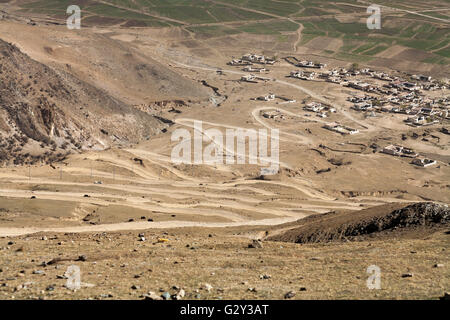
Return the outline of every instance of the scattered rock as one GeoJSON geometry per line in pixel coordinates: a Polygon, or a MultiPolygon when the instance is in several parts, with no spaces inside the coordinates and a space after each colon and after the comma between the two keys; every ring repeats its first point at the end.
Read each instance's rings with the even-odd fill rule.
{"type": "Polygon", "coordinates": [[[27,282],[22,285],[24,289],[26,289],[33,285],[33,282],[27,282]]]}
{"type": "Polygon", "coordinates": [[[209,292],[214,288],[210,285],[211,284],[205,283],[202,288],[203,289],[204,289],[209,292]]]}
{"type": "Polygon", "coordinates": [[[84,261],[82,262],[87,261],[87,257],[84,255],[80,255],[76,261],[84,261]]]}
{"type": "Polygon", "coordinates": [[[136,290],[140,289],[140,286],[136,285],[132,285],[131,288],[131,289],[136,290]]]}
{"type": "Polygon", "coordinates": [[[147,300],[162,300],[163,298],[157,295],[155,292],[149,291],[148,293],[143,295],[144,299],[147,300]]]}
{"type": "Polygon", "coordinates": [[[164,292],[161,296],[164,300],[168,300],[172,297],[171,296],[169,292],[164,292]]]}
{"type": "Polygon", "coordinates": [[[307,291],[306,287],[300,287],[299,291],[307,291]]]}
{"type": "Polygon", "coordinates": [[[36,274],[40,275],[45,274],[45,272],[41,270],[37,270],[33,271],[33,274],[36,274]]]}
{"type": "Polygon", "coordinates": [[[265,275],[260,275],[260,279],[270,279],[271,277],[271,275],[263,274],[265,275]]]}
{"type": "Polygon", "coordinates": [[[404,273],[403,275],[402,273],[402,278],[406,278],[413,277],[413,274],[411,273],[404,273]]]}
{"type": "Polygon", "coordinates": [[[263,248],[263,246],[260,240],[253,240],[251,244],[248,245],[248,248],[263,248]]]}
{"type": "Polygon", "coordinates": [[[440,300],[450,300],[450,292],[446,292],[445,291],[444,296],[440,297],[440,300]]]}
{"type": "Polygon", "coordinates": [[[182,300],[185,296],[185,290],[181,289],[180,290],[177,294],[172,296],[172,299],[175,300],[182,300]]]}
{"type": "Polygon", "coordinates": [[[286,299],[290,299],[294,297],[295,295],[296,294],[292,291],[290,291],[288,292],[284,295],[285,300],[286,299]]]}
{"type": "Polygon", "coordinates": [[[435,263],[434,268],[440,268],[444,267],[444,264],[436,264],[435,263]]]}

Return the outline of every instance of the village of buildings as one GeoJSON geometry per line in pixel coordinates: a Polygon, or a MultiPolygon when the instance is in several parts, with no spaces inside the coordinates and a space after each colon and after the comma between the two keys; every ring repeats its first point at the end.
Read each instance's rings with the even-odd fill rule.
{"type": "MultiPolygon", "coordinates": [[[[359,68],[354,64],[350,70],[343,68],[327,68],[327,64],[305,60],[300,60],[292,56],[283,58],[287,63],[297,68],[289,73],[286,77],[305,81],[326,82],[352,89],[347,95],[346,101],[352,105],[348,108],[355,112],[364,114],[365,118],[374,117],[383,118],[386,114],[403,116],[402,121],[406,126],[421,127],[441,125],[440,132],[449,135],[448,125],[450,120],[450,95],[432,94],[448,89],[448,84],[425,75],[405,74],[393,71],[393,74],[377,71],[367,68],[359,68]]],[[[240,67],[242,71],[250,73],[241,77],[240,81],[252,83],[267,82],[273,80],[269,77],[254,74],[259,73],[269,74],[270,70],[265,67],[270,64],[272,70],[280,60],[256,54],[247,54],[238,59],[231,60],[227,65],[240,67]]],[[[411,164],[423,167],[428,167],[436,164],[435,159],[421,158],[414,150],[398,145],[393,144],[383,147],[380,152],[391,156],[406,157],[412,158],[411,164]]],[[[314,101],[305,102],[302,109],[312,113],[319,118],[327,118],[331,115],[337,113],[337,109],[332,105],[314,101]]],[[[322,128],[329,130],[342,135],[354,135],[360,133],[358,129],[334,121],[323,124],[322,128]]],[[[284,103],[296,103],[294,98],[282,96],[275,93],[269,93],[265,95],[251,98],[253,101],[284,103]]],[[[260,112],[264,118],[282,121],[287,118],[281,111],[266,111],[260,112]]]]}

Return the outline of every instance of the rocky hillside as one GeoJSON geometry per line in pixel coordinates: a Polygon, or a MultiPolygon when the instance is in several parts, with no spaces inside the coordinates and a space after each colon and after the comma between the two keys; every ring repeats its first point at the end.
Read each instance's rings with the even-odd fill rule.
{"type": "Polygon", "coordinates": [[[450,227],[450,210],[448,206],[429,202],[424,203],[406,204],[391,204],[374,207],[356,212],[352,211],[348,212],[332,212],[324,214],[312,216],[301,220],[291,226],[282,228],[280,232],[272,231],[266,239],[268,240],[293,242],[300,243],[310,243],[352,240],[360,240],[372,238],[411,237],[420,237],[425,236],[438,229],[450,227]]]}
{"type": "Polygon", "coordinates": [[[41,161],[52,161],[64,156],[68,152],[76,150],[103,149],[113,145],[136,142],[159,132],[167,125],[150,115],[140,111],[66,72],[45,65],[33,60],[13,45],[0,39],[0,165],[10,160],[17,164],[41,161]]]}

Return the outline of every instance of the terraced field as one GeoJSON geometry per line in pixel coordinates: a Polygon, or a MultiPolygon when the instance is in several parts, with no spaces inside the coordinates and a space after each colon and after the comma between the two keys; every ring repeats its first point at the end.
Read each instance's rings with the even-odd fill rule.
{"type": "MultiPolygon", "coordinates": [[[[273,36],[275,42],[295,41],[301,47],[314,49],[317,54],[350,61],[367,62],[379,57],[392,58],[388,49],[394,47],[421,51],[414,60],[426,63],[446,65],[450,60],[450,34],[449,30],[450,12],[450,5],[448,1],[438,0],[424,2],[416,0],[395,2],[380,0],[368,2],[361,0],[344,0],[340,1],[320,0],[286,0],[282,2],[271,0],[231,0],[227,1],[205,0],[190,1],[186,0],[85,0],[80,3],[83,22],[90,26],[114,25],[124,27],[155,27],[159,28],[180,27],[201,39],[244,34],[273,36]],[[367,8],[372,2],[382,6],[382,28],[378,30],[369,30],[366,26],[367,8]],[[334,40],[339,44],[330,48],[322,48],[320,43],[327,43],[334,40]],[[298,38],[287,39],[289,35],[298,34],[298,38]]],[[[66,17],[66,8],[73,2],[69,0],[24,0],[11,2],[20,6],[20,12],[34,15],[45,15],[52,19],[62,20],[66,17]]],[[[405,57],[398,57],[401,61],[405,57]]]]}

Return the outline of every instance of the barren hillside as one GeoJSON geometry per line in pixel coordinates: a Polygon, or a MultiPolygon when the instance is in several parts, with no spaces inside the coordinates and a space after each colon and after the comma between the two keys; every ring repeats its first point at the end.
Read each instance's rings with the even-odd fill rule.
{"type": "Polygon", "coordinates": [[[274,241],[284,241],[300,243],[313,243],[335,241],[402,237],[411,238],[419,238],[433,233],[442,228],[448,228],[450,220],[450,211],[448,206],[431,203],[417,203],[408,205],[399,203],[377,206],[359,211],[330,212],[305,218],[287,226],[279,226],[277,230],[272,230],[267,239],[274,241]]]}
{"type": "Polygon", "coordinates": [[[0,86],[0,132],[2,139],[1,148],[3,161],[13,157],[17,163],[34,159],[60,156],[67,151],[79,149],[103,149],[115,142],[120,143],[136,142],[157,132],[164,126],[160,121],[118,100],[111,97],[104,92],[88,84],[65,72],[59,71],[32,60],[15,46],[0,40],[0,72],[2,80],[0,86]]]}

